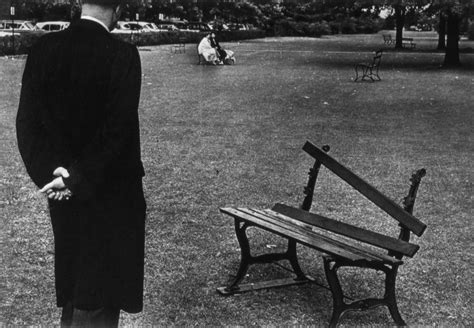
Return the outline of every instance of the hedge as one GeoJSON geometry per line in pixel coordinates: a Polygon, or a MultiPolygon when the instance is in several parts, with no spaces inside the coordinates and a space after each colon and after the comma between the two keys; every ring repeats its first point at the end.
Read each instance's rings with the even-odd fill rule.
{"type": "MultiPolygon", "coordinates": [[[[132,43],[138,46],[146,46],[166,44],[174,44],[182,42],[187,43],[198,43],[206,33],[201,33],[181,31],[171,31],[169,32],[146,33],[136,34],[112,34],[113,36],[126,42],[132,43]]],[[[28,50],[45,32],[36,31],[34,32],[27,32],[19,34],[15,34],[14,39],[14,44],[15,48],[13,52],[13,39],[11,35],[0,37],[0,56],[16,54],[26,54],[28,50]]],[[[221,42],[225,42],[249,39],[261,38],[265,37],[265,32],[260,30],[250,30],[248,31],[226,31],[217,33],[217,39],[221,42]]]]}
{"type": "Polygon", "coordinates": [[[47,32],[36,31],[34,32],[24,32],[20,34],[15,34],[13,39],[12,35],[7,35],[0,38],[0,56],[16,54],[16,55],[21,54],[26,54],[30,46],[34,44],[39,38],[47,32]],[[13,49],[13,44],[14,46],[14,52],[13,49]]]}
{"type": "Polygon", "coordinates": [[[341,21],[334,21],[328,22],[323,20],[318,22],[296,21],[292,19],[281,19],[276,22],[274,28],[275,34],[281,36],[300,36],[319,37],[322,35],[337,34],[342,33],[346,34],[365,33],[377,33],[382,27],[383,20],[377,19],[372,19],[362,17],[358,18],[347,18],[341,21]]]}
{"type": "Polygon", "coordinates": [[[282,36],[298,36],[319,37],[323,35],[332,34],[328,23],[325,21],[311,23],[305,22],[297,22],[293,20],[280,20],[275,23],[274,30],[275,35],[282,36]]]}

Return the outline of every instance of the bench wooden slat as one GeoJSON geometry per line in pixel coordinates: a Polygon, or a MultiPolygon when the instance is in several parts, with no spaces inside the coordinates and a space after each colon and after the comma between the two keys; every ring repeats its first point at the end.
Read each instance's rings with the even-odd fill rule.
{"type": "Polygon", "coordinates": [[[410,257],[414,257],[420,246],[387,236],[368,230],[325,217],[320,215],[282,204],[277,204],[271,209],[274,211],[311,225],[348,237],[391,251],[401,253],[410,257]]]}
{"type": "Polygon", "coordinates": [[[346,240],[336,239],[328,235],[324,235],[322,230],[322,232],[315,231],[306,227],[302,227],[297,224],[298,221],[290,217],[282,215],[269,209],[262,211],[262,210],[247,208],[244,209],[240,208],[240,210],[276,224],[280,224],[287,229],[293,227],[298,226],[297,231],[300,233],[306,234],[310,233],[311,235],[324,240],[329,243],[336,245],[351,252],[363,257],[369,261],[377,261],[393,263],[394,262],[394,258],[363,246],[353,241],[345,239],[346,240]]]}
{"type": "Polygon", "coordinates": [[[230,215],[235,218],[241,219],[256,225],[261,228],[279,235],[286,238],[290,237],[305,245],[328,253],[332,255],[339,256],[355,261],[365,260],[364,258],[347,251],[339,248],[322,240],[316,240],[313,238],[309,238],[306,234],[304,235],[282,228],[277,226],[265,220],[259,219],[252,215],[240,211],[234,208],[221,208],[220,211],[230,215]]]}
{"type": "Polygon", "coordinates": [[[379,191],[349,170],[324,152],[308,141],[307,141],[302,149],[314,158],[318,160],[325,166],[354,188],[395,219],[409,229],[418,236],[421,236],[426,228],[425,224],[407,212],[393,201],[381,193],[379,191]]]}
{"type": "Polygon", "coordinates": [[[354,262],[361,261],[380,261],[389,264],[401,264],[401,261],[383,254],[369,254],[360,249],[354,248],[353,246],[345,244],[340,241],[333,240],[328,237],[302,227],[298,227],[273,217],[258,212],[258,210],[239,208],[221,208],[220,211],[230,215],[235,218],[249,222],[258,226],[261,228],[279,235],[286,238],[293,238],[302,244],[316,249],[320,251],[337,257],[341,257],[354,262]]]}
{"type": "MultiPolygon", "coordinates": [[[[257,218],[268,222],[284,229],[284,231],[292,230],[299,234],[322,240],[329,244],[329,245],[338,247],[356,256],[368,261],[379,261],[393,263],[393,258],[389,257],[384,254],[376,253],[361,249],[359,245],[352,244],[348,241],[343,242],[343,241],[333,239],[330,237],[314,231],[310,230],[306,227],[294,225],[294,220],[288,217],[275,216],[257,209],[245,208],[238,208],[238,210],[257,218]]],[[[324,249],[322,251],[327,253],[324,249]]],[[[352,259],[350,256],[348,259],[352,259]]]]}
{"type": "MultiPolygon", "coordinates": [[[[388,262],[392,263],[394,262],[394,258],[386,254],[367,247],[362,244],[357,243],[353,240],[347,239],[336,239],[332,236],[328,235],[324,235],[324,231],[313,231],[314,225],[313,228],[309,228],[310,232],[317,235],[327,241],[334,244],[346,249],[350,251],[363,256],[369,259],[386,263],[388,262]]],[[[269,209],[263,211],[259,210],[249,209],[258,212],[272,219],[282,222],[292,222],[290,223],[298,225],[296,222],[302,223],[292,218],[276,212],[269,209]]],[[[302,227],[308,232],[308,226],[302,227]]]]}
{"type": "Polygon", "coordinates": [[[317,227],[308,225],[293,218],[279,213],[274,211],[270,209],[262,210],[249,209],[247,210],[255,211],[266,216],[278,221],[283,222],[290,222],[290,223],[301,227],[308,231],[308,230],[324,239],[329,242],[336,244],[344,248],[349,248],[349,250],[363,256],[371,258],[377,261],[388,262],[393,262],[393,258],[385,253],[381,253],[373,249],[366,247],[362,244],[356,243],[355,240],[345,239],[336,239],[329,235],[324,235],[324,231],[316,231],[312,229],[317,227]]]}

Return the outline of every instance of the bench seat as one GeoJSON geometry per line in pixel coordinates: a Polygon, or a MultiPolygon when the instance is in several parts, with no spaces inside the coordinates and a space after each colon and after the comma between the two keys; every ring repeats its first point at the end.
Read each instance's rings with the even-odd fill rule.
{"type": "Polygon", "coordinates": [[[414,39],[413,38],[409,38],[403,37],[402,39],[402,43],[404,47],[412,48],[412,49],[416,47],[416,43],[414,43],[414,39]]]}
{"type": "Polygon", "coordinates": [[[402,261],[390,256],[385,253],[378,252],[350,241],[335,238],[325,234],[323,230],[317,231],[317,227],[312,225],[303,223],[282,214],[269,209],[263,210],[248,208],[228,208],[221,208],[220,211],[237,219],[242,220],[286,238],[291,238],[304,245],[315,249],[326,254],[341,258],[351,262],[377,262],[382,264],[399,265],[403,263],[402,261]]]}

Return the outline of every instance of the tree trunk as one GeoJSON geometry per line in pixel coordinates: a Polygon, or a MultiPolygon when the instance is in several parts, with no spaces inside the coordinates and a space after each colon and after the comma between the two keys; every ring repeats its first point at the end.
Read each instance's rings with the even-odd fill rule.
{"type": "Polygon", "coordinates": [[[81,7],[78,1],[79,0],[71,0],[69,1],[71,10],[70,13],[71,22],[73,22],[80,19],[81,15],[81,7]]]}
{"type": "Polygon", "coordinates": [[[440,50],[444,50],[446,47],[446,20],[445,16],[443,12],[440,12],[439,17],[438,39],[438,44],[437,49],[440,50]]]}
{"type": "Polygon", "coordinates": [[[459,16],[452,12],[448,10],[447,21],[447,40],[445,56],[444,62],[443,66],[447,67],[458,66],[460,65],[459,50],[459,26],[460,20],[459,16]]]}
{"type": "Polygon", "coordinates": [[[400,5],[395,5],[394,7],[395,11],[396,29],[396,41],[395,48],[399,49],[403,48],[403,39],[402,41],[403,36],[403,32],[405,17],[405,7],[400,5]]]}

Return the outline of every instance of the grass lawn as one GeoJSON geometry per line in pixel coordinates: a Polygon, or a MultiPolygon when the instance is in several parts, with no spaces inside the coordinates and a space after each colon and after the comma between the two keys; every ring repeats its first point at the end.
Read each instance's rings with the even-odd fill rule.
{"type": "MultiPolygon", "coordinates": [[[[473,326],[473,180],[474,133],[473,129],[474,53],[461,53],[462,69],[439,70],[444,55],[435,51],[435,35],[415,34],[418,49],[400,52],[388,51],[382,57],[381,83],[354,83],[354,63],[369,60],[372,51],[382,46],[382,36],[334,36],[317,39],[291,38],[271,38],[223,44],[236,52],[236,66],[198,66],[194,45],[188,45],[186,54],[171,54],[168,46],[147,47],[141,50],[143,73],[140,111],[143,161],[146,169],[145,186],[148,209],[145,280],[145,309],[138,315],[122,314],[123,325],[195,326],[233,326],[328,325],[333,301],[329,291],[316,285],[263,291],[231,297],[220,297],[214,289],[224,284],[236,273],[240,254],[231,219],[220,214],[217,208],[229,205],[271,207],[276,201],[299,206],[312,160],[300,149],[306,140],[331,146],[331,154],[393,199],[400,201],[408,191],[410,173],[424,166],[428,173],[422,182],[414,214],[429,226],[424,236],[413,240],[422,247],[414,259],[408,259],[398,272],[397,293],[400,311],[409,325],[473,326]]],[[[0,325],[51,325],[59,323],[59,312],[55,307],[52,244],[52,235],[46,203],[27,176],[17,150],[14,124],[24,60],[0,58],[1,214],[0,325]]],[[[323,169],[318,183],[313,210],[325,215],[398,236],[397,224],[323,169]]],[[[382,276],[371,272],[349,271],[343,283],[352,294],[378,292],[382,276]]],[[[368,312],[347,314],[342,320],[342,326],[369,324],[384,326],[393,323],[387,309],[380,308],[368,312]]],[[[299,247],[300,262],[304,270],[323,285],[325,280],[320,253],[299,247]]],[[[251,229],[252,243],[260,252],[286,245],[285,241],[251,229]]],[[[248,280],[289,276],[286,272],[271,265],[249,270],[248,280]]],[[[473,48],[473,42],[461,41],[461,48],[473,48]]]]}

